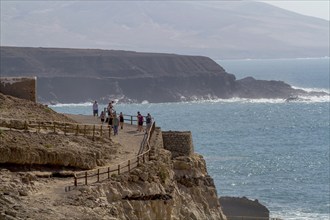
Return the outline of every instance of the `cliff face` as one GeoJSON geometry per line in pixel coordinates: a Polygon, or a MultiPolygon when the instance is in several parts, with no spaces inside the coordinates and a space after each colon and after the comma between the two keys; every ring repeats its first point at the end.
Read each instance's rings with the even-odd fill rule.
{"type": "MultiPolygon", "coordinates": [[[[146,159],[146,163],[141,163],[130,172],[118,174],[114,173],[107,179],[103,178],[100,182],[84,185],[80,182],[77,187],[65,193],[65,187],[73,185],[73,174],[76,170],[98,168],[104,166],[114,165],[136,156],[118,142],[97,138],[93,141],[86,137],[73,134],[64,134],[60,132],[32,131],[23,131],[6,126],[8,122],[24,125],[26,118],[35,121],[53,120],[65,122],[72,122],[72,120],[41,105],[30,101],[3,95],[0,93],[1,102],[0,111],[0,219],[121,219],[139,219],[143,220],[166,219],[172,220],[189,219],[226,219],[222,212],[213,180],[207,173],[206,164],[202,156],[193,153],[192,137],[190,132],[168,132],[163,136],[161,129],[157,127],[151,137],[150,144],[152,148],[150,156],[146,159]],[[179,149],[172,148],[177,142],[182,142],[179,149]]],[[[128,130],[128,125],[123,129],[128,130]]]]}
{"type": "MultiPolygon", "coordinates": [[[[107,203],[112,207],[113,211],[112,216],[119,219],[178,219],[226,219],[222,212],[217,197],[217,193],[212,178],[207,174],[205,162],[201,156],[197,155],[193,155],[189,157],[178,157],[172,161],[170,152],[162,149],[156,149],[157,153],[155,158],[131,172],[129,175],[125,175],[118,177],[116,181],[111,181],[105,184],[101,184],[97,189],[97,197],[101,197],[106,198],[107,203]]],[[[82,196],[85,198],[88,194],[82,196]]]]}
{"type": "Polygon", "coordinates": [[[234,75],[228,73],[220,66],[210,58],[199,56],[187,56],[171,54],[141,53],[125,51],[73,49],[36,48],[1,47],[1,76],[37,76],[37,85],[38,101],[45,102],[76,103],[97,100],[107,102],[111,99],[117,99],[124,102],[141,102],[145,100],[152,102],[168,102],[187,101],[199,99],[226,98],[238,97],[249,98],[286,98],[293,95],[304,94],[302,90],[296,90],[284,82],[272,81],[261,81],[250,78],[246,80],[236,80],[234,75]]]}
{"type": "Polygon", "coordinates": [[[11,172],[6,169],[0,169],[0,218],[5,219],[24,219],[28,218],[37,219],[61,219],[65,218],[76,219],[141,219],[146,220],[163,219],[173,220],[188,219],[226,219],[221,210],[215,186],[212,179],[207,173],[206,165],[202,156],[195,154],[173,158],[171,153],[164,148],[160,129],[156,129],[151,141],[153,148],[151,159],[129,173],[118,175],[113,175],[111,179],[86,186],[81,186],[69,192],[64,192],[64,187],[72,183],[72,178],[40,178],[45,175],[42,171],[26,172],[27,171],[11,172]]]}

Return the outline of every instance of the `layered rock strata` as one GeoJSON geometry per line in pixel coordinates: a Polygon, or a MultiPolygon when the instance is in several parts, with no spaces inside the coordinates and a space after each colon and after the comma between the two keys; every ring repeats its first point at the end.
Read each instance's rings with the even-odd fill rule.
{"type": "Polygon", "coordinates": [[[0,213],[1,219],[24,219],[28,218],[37,219],[61,219],[65,218],[74,219],[141,219],[145,220],[164,219],[174,220],[187,219],[227,219],[222,212],[215,187],[212,179],[207,173],[206,165],[202,156],[195,154],[188,156],[179,156],[173,159],[170,151],[163,149],[163,143],[160,129],[156,129],[151,141],[153,147],[150,160],[128,173],[113,176],[108,180],[86,186],[82,186],[65,193],[63,187],[70,184],[70,180],[53,178],[42,179],[34,172],[11,172],[5,169],[0,169],[0,213]]]}
{"type": "Polygon", "coordinates": [[[189,56],[172,54],[150,53],[142,53],[127,51],[84,49],[36,48],[12,47],[1,47],[1,64],[0,71],[2,76],[37,76],[37,87],[38,101],[50,103],[76,103],[97,100],[104,103],[114,99],[124,102],[142,102],[146,100],[153,103],[187,101],[205,99],[226,99],[235,97],[246,98],[285,98],[296,95],[308,95],[305,91],[294,89],[289,85],[280,81],[271,81],[257,80],[250,77],[242,80],[236,80],[235,76],[226,72],[223,68],[210,58],[202,56],[189,56]]]}
{"type": "MultiPolygon", "coordinates": [[[[194,153],[190,132],[167,132],[163,137],[161,129],[157,127],[150,139],[151,153],[147,160],[129,173],[113,174],[108,179],[95,183],[68,188],[68,186],[73,186],[74,180],[71,174],[75,171],[73,168],[87,169],[111,163],[112,156],[118,156],[111,141],[102,140],[89,143],[87,138],[79,136],[50,133],[10,130],[6,130],[0,125],[0,219],[50,219],[106,219],[110,220],[135,219],[147,220],[164,219],[174,220],[187,219],[214,219],[222,220],[226,219],[221,209],[213,179],[208,175],[205,161],[202,156],[194,153]],[[187,148],[179,154],[172,155],[175,149],[166,150],[165,146],[169,147],[171,142],[176,143],[181,140],[181,148],[187,148]],[[67,193],[64,189],[70,189],[67,193]]],[[[46,108],[33,103],[30,107],[23,110],[34,119],[46,117],[41,114],[46,108]]],[[[56,113],[46,111],[49,117],[71,121],[63,116],[56,113]]],[[[7,106],[2,106],[2,113],[4,117],[8,117],[7,106]]],[[[2,96],[5,103],[15,106],[7,96],[2,96]]]]}

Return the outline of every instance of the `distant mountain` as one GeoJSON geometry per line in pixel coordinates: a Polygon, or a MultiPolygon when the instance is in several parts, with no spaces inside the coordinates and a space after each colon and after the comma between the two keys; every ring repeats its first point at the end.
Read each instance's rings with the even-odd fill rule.
{"type": "Polygon", "coordinates": [[[329,56],[329,21],[298,14],[263,3],[250,1],[217,1],[211,2],[193,1],[39,1],[1,1],[1,46],[59,47],[66,48],[93,48],[181,54],[201,55],[217,59],[254,58],[281,58],[304,57],[318,57],[329,56]]]}
{"type": "Polygon", "coordinates": [[[251,77],[240,80],[236,80],[235,76],[226,72],[223,68],[210,58],[203,56],[189,56],[159,53],[142,53],[127,51],[83,49],[0,47],[1,61],[0,70],[1,76],[37,76],[37,94],[39,102],[81,103],[97,100],[101,103],[106,103],[110,100],[116,99],[122,102],[142,102],[146,100],[153,103],[187,101],[205,99],[231,98],[235,97],[248,98],[285,98],[295,95],[308,94],[301,90],[294,89],[289,85],[280,81],[269,81],[257,80],[251,77]]]}

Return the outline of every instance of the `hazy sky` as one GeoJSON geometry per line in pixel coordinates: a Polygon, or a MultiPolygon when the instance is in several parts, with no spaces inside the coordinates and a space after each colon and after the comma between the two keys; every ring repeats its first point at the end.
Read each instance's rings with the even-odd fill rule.
{"type": "Polygon", "coordinates": [[[330,20],[329,10],[330,4],[330,0],[316,0],[312,1],[304,0],[284,0],[286,1],[280,0],[275,1],[273,0],[271,0],[266,1],[261,1],[270,4],[292,11],[302,14],[320,18],[328,20],[330,20]]]}

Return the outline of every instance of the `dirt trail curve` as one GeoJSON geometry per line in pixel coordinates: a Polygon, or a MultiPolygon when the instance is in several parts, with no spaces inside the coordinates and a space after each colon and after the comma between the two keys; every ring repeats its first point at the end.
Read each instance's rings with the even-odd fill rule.
{"type": "MultiPolygon", "coordinates": [[[[65,193],[65,187],[73,184],[73,178],[52,178],[51,184],[40,184],[39,190],[32,195],[28,197],[29,203],[34,205],[36,207],[43,207],[45,201],[52,203],[56,203],[60,202],[64,200],[71,195],[79,193],[77,190],[71,190],[65,193]]],[[[114,137],[112,132],[111,137],[113,141],[118,143],[122,146],[122,150],[127,153],[118,155],[112,163],[117,164],[127,160],[136,156],[139,150],[142,141],[144,136],[144,132],[137,132],[137,125],[132,125],[125,123],[123,129],[119,129],[118,135],[114,137]]],[[[71,118],[79,123],[86,124],[101,124],[100,120],[96,117],[83,115],[74,115],[66,114],[67,117],[71,118]]],[[[109,125],[105,124],[103,125],[107,127],[109,125]]]]}
{"type": "MultiPolygon", "coordinates": [[[[122,151],[126,154],[121,154],[117,156],[115,160],[111,163],[115,164],[127,160],[136,156],[137,155],[140,148],[140,145],[142,141],[144,136],[144,132],[139,132],[137,131],[137,127],[138,126],[125,123],[124,124],[123,130],[119,128],[118,133],[118,135],[114,136],[112,131],[111,136],[112,134],[111,138],[114,142],[119,143],[122,147],[122,151]]],[[[78,122],[79,123],[85,124],[100,125],[102,124],[99,118],[95,117],[91,115],[82,115],[64,114],[68,117],[78,122]]],[[[104,127],[108,127],[108,125],[104,123],[104,127]]]]}

